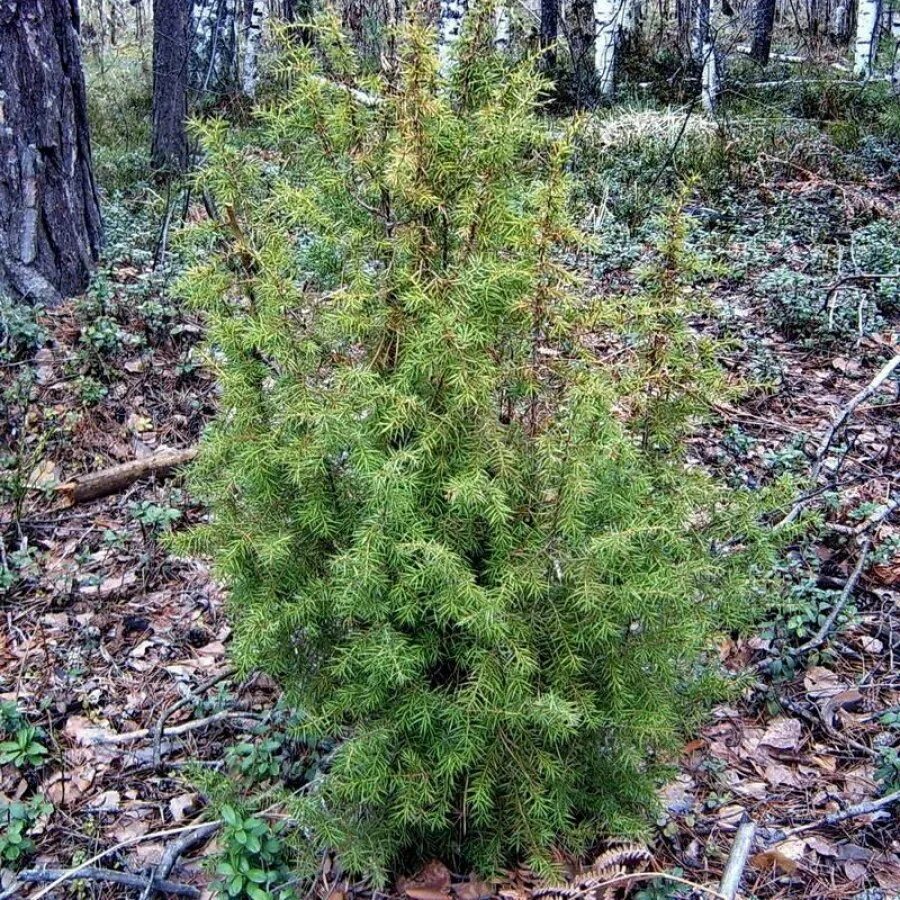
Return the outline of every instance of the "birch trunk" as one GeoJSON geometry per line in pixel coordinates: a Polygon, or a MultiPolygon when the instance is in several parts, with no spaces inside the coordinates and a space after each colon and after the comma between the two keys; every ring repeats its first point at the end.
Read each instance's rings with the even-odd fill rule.
{"type": "Polygon", "coordinates": [[[461,34],[463,25],[468,9],[468,0],[441,0],[439,12],[438,33],[438,49],[439,71],[446,77],[452,69],[454,48],[461,34]]]}
{"type": "Polygon", "coordinates": [[[880,0],[857,0],[856,35],[854,53],[854,67],[856,74],[866,77],[870,76],[872,72],[872,65],[877,47],[877,36],[881,5],[880,0]]]}
{"type": "Polygon", "coordinates": [[[501,52],[505,52],[510,48],[511,30],[511,16],[510,9],[506,2],[500,2],[496,7],[494,13],[494,48],[501,52]]]}
{"type": "Polygon", "coordinates": [[[622,10],[627,0],[594,0],[594,66],[599,91],[602,96],[608,98],[614,96],[617,54],[620,41],[622,25],[622,10]]]}
{"type": "Polygon", "coordinates": [[[703,62],[701,80],[701,102],[703,110],[710,116],[714,115],[720,90],[720,79],[717,58],[714,45],[708,40],[703,47],[703,62]]]}
{"type": "Polygon", "coordinates": [[[259,77],[259,53],[267,7],[265,0],[247,0],[247,14],[244,38],[244,50],[241,80],[242,91],[245,96],[251,99],[255,98],[259,77]]]}
{"type": "Polygon", "coordinates": [[[706,46],[709,40],[710,24],[710,0],[695,0],[691,25],[690,44],[690,52],[695,65],[702,70],[706,64],[706,46]]]}
{"type": "Polygon", "coordinates": [[[192,28],[194,36],[189,72],[191,88],[207,98],[230,94],[237,82],[236,0],[194,0],[192,11],[192,28]]]}
{"type": "Polygon", "coordinates": [[[49,305],[85,289],[98,257],[102,235],[99,204],[92,171],[85,85],[81,64],[78,9],[74,0],[0,0],[0,221],[0,288],[18,299],[49,305]]]}

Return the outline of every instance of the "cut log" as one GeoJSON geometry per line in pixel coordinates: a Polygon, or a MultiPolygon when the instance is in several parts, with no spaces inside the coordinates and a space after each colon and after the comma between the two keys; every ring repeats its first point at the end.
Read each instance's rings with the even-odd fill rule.
{"type": "Polygon", "coordinates": [[[71,506],[114,494],[126,488],[136,481],[149,475],[162,473],[189,462],[196,456],[197,447],[175,450],[164,450],[142,459],[131,461],[71,480],[58,486],[57,490],[66,506],[71,506]]]}

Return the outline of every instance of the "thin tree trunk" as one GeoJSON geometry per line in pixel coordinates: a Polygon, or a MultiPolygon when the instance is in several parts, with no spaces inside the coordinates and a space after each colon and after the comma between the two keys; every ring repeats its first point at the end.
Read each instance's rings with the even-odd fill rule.
{"type": "Polygon", "coordinates": [[[509,7],[506,2],[499,2],[495,9],[495,23],[494,48],[501,52],[505,52],[509,49],[511,37],[511,16],[509,7]]]}
{"type": "Polygon", "coordinates": [[[463,25],[468,9],[468,0],[441,0],[439,9],[438,32],[438,51],[439,67],[442,74],[447,76],[452,68],[454,48],[461,34],[463,25]]]}
{"type": "Polygon", "coordinates": [[[776,0],[756,0],[753,18],[753,36],[750,55],[759,65],[764,66],[768,65],[770,55],[776,7],[776,0]]]}
{"type": "Polygon", "coordinates": [[[626,0],[594,0],[593,8],[594,16],[594,53],[595,73],[600,94],[608,99],[614,95],[617,58],[621,32],[621,9],[626,0]]]}
{"type": "Polygon", "coordinates": [[[75,0],[0,0],[0,219],[0,287],[18,298],[49,305],[86,288],[103,239],[99,203],[93,176],[84,78],[81,66],[78,8],[75,0]]]}
{"type": "Polygon", "coordinates": [[[236,0],[193,0],[192,30],[194,37],[191,48],[191,62],[189,68],[189,85],[204,99],[214,99],[231,94],[237,83],[236,0]]]}
{"type": "Polygon", "coordinates": [[[697,0],[675,0],[676,6],[677,29],[679,46],[683,51],[693,56],[691,52],[692,43],[691,38],[695,16],[695,12],[697,0]]]}
{"type": "Polygon", "coordinates": [[[244,39],[244,52],[242,70],[242,91],[245,96],[251,99],[255,97],[259,76],[259,52],[262,36],[264,22],[267,10],[265,0],[247,0],[247,15],[244,39]]]}
{"type": "Polygon", "coordinates": [[[563,7],[565,19],[566,36],[572,59],[576,105],[580,107],[588,105],[594,100],[596,91],[596,71],[594,45],[596,27],[595,22],[593,0],[572,0],[563,7]]]}
{"type": "Polygon", "coordinates": [[[543,54],[545,69],[552,70],[556,65],[556,54],[555,50],[558,37],[559,19],[559,0],[541,0],[540,9],[539,44],[543,54]]]}
{"type": "Polygon", "coordinates": [[[190,51],[190,0],[154,0],[153,65],[153,110],[151,162],[155,169],[170,173],[182,172],[188,167],[188,142],[186,128],[187,111],[188,66],[190,51]]]}
{"type": "Polygon", "coordinates": [[[872,66],[877,46],[877,36],[881,5],[880,0],[857,0],[856,35],[854,53],[854,68],[857,74],[866,77],[872,74],[872,66]]]}
{"type": "Polygon", "coordinates": [[[690,53],[695,65],[700,69],[704,68],[707,57],[706,46],[709,40],[710,28],[710,0],[694,0],[690,39],[690,53]]]}
{"type": "Polygon", "coordinates": [[[714,44],[708,39],[703,48],[703,59],[701,79],[701,105],[706,113],[711,116],[715,114],[720,88],[720,76],[718,66],[718,61],[714,44]]]}

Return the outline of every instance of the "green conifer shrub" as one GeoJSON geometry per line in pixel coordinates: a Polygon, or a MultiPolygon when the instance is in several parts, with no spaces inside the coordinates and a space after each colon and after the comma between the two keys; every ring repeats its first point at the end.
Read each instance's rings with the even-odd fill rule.
{"type": "MultiPolygon", "coordinates": [[[[347,871],[383,874],[399,861],[432,854],[486,871],[517,859],[544,864],[553,848],[582,849],[603,833],[634,832],[652,803],[654,779],[711,682],[704,658],[714,632],[752,616],[751,572],[768,564],[755,502],[720,490],[671,447],[679,406],[668,389],[666,355],[683,346],[683,329],[661,343],[648,333],[635,336],[636,365],[651,367],[657,382],[630,417],[613,370],[583,340],[592,309],[561,261],[578,235],[569,218],[568,140],[550,135],[536,100],[545,86],[530,64],[512,67],[490,50],[490,9],[474,11],[450,78],[439,78],[431,31],[412,20],[401,35],[396,72],[362,78],[340,33],[323,21],[315,50],[293,45],[284,50],[280,95],[259,117],[261,147],[251,151],[214,120],[199,127],[208,163],[201,177],[221,216],[199,229],[195,240],[208,251],[187,276],[183,293],[207,314],[210,360],[221,382],[221,412],[204,439],[192,476],[194,489],[211,505],[211,521],[181,536],[181,550],[210,556],[229,588],[234,660],[244,671],[263,670],[278,680],[309,733],[334,742],[322,775],[288,801],[309,856],[336,847],[347,871]],[[670,443],[665,451],[643,445],[657,424],[670,443]]],[[[660,316],[638,315],[638,330],[660,316]]]]}

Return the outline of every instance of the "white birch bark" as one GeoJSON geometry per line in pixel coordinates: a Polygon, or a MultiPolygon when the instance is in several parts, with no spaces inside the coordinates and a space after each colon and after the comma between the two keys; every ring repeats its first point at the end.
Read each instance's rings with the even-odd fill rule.
{"type": "Polygon", "coordinates": [[[622,31],[625,35],[632,36],[636,34],[640,28],[643,11],[641,5],[641,0],[623,0],[622,13],[622,31]]]}
{"type": "Polygon", "coordinates": [[[701,106],[708,115],[714,115],[717,101],[720,90],[720,79],[715,49],[714,45],[708,40],[703,47],[703,64],[701,82],[701,106]]]}
{"type": "Polygon", "coordinates": [[[454,48],[461,34],[463,25],[468,8],[468,0],[441,0],[439,13],[438,36],[438,52],[439,70],[442,75],[446,77],[452,69],[454,48]]]}
{"type": "Polygon", "coordinates": [[[627,0],[594,0],[593,6],[595,43],[594,52],[595,72],[601,96],[611,97],[615,89],[616,61],[622,21],[622,8],[627,0]]]}
{"type": "Polygon", "coordinates": [[[854,69],[857,75],[868,77],[872,72],[872,65],[877,45],[877,34],[880,15],[880,0],[857,0],[856,35],[854,53],[854,69]]]}
{"type": "Polygon", "coordinates": [[[710,24],[710,0],[695,0],[691,25],[690,46],[692,59],[697,66],[705,67],[706,54],[705,48],[709,40],[710,24]]]}
{"type": "Polygon", "coordinates": [[[249,17],[246,23],[244,39],[244,53],[242,62],[241,85],[244,96],[254,99],[259,79],[259,52],[267,9],[266,0],[250,0],[249,9],[249,17]]]}
{"type": "Polygon", "coordinates": [[[511,19],[510,8],[506,2],[499,2],[495,8],[494,13],[494,45],[495,49],[501,52],[505,52],[509,49],[511,37],[511,19]]]}
{"type": "Polygon", "coordinates": [[[236,32],[236,0],[192,0],[192,26],[194,37],[190,70],[191,87],[204,94],[227,94],[237,83],[236,32]]]}

